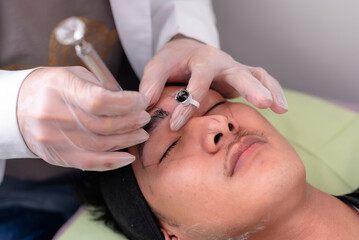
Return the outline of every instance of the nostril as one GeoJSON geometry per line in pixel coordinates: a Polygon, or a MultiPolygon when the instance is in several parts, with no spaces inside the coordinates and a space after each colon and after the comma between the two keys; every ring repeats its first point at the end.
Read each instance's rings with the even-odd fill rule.
{"type": "Polygon", "coordinates": [[[229,131],[232,131],[234,127],[233,124],[229,123],[228,125],[229,131]]]}
{"type": "Polygon", "coordinates": [[[214,141],[216,145],[218,143],[220,139],[223,135],[222,133],[219,133],[215,136],[214,141]]]}

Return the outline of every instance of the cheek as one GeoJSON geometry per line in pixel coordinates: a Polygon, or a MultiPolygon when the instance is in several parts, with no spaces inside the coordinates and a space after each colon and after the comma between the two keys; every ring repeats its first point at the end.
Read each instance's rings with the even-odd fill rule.
{"type": "Polygon", "coordinates": [[[169,166],[166,173],[160,176],[160,180],[161,184],[156,185],[156,189],[162,189],[156,196],[161,200],[157,202],[157,207],[160,207],[163,214],[176,220],[177,223],[181,224],[180,231],[190,236],[196,236],[192,239],[205,239],[196,235],[197,233],[204,232],[208,235],[221,237],[226,236],[233,236],[239,231],[238,226],[243,225],[242,219],[238,218],[243,211],[236,200],[241,197],[238,193],[238,187],[231,183],[230,179],[225,179],[222,174],[220,178],[213,169],[204,168],[194,163],[192,167],[184,166],[179,166],[172,170],[169,166]],[[197,169],[203,169],[200,173],[197,169]]]}
{"type": "Polygon", "coordinates": [[[186,159],[174,164],[168,164],[161,173],[157,175],[157,179],[153,184],[154,194],[156,197],[157,206],[161,208],[164,214],[167,214],[176,219],[181,223],[187,225],[187,226],[201,222],[205,219],[216,219],[218,215],[217,212],[216,205],[220,206],[224,206],[227,200],[225,195],[228,195],[227,185],[224,181],[223,175],[221,176],[216,174],[216,169],[210,164],[202,165],[203,162],[192,159],[190,164],[186,163],[186,159]]]}
{"type": "Polygon", "coordinates": [[[305,169],[299,157],[291,146],[287,142],[282,142],[278,145],[272,144],[256,156],[256,160],[244,171],[242,175],[238,176],[237,180],[243,182],[238,198],[242,201],[241,205],[247,208],[241,209],[242,213],[238,213],[246,220],[248,224],[254,224],[260,220],[268,221],[280,214],[278,209],[291,209],[296,200],[301,199],[304,192],[305,182],[305,169]],[[278,146],[283,146],[278,148],[278,146]]]}
{"type": "Polygon", "coordinates": [[[202,192],[207,190],[209,181],[213,181],[213,178],[211,178],[208,169],[197,161],[193,161],[188,164],[186,164],[184,160],[180,160],[164,166],[164,170],[159,174],[157,183],[161,186],[161,191],[165,193],[170,193],[177,196],[176,197],[177,202],[181,202],[185,203],[190,197],[193,198],[199,197],[202,192]]]}

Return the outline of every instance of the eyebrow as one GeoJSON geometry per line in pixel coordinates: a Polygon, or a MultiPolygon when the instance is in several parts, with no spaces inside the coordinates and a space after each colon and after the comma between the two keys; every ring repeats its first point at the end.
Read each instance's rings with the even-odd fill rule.
{"type": "MultiPolygon", "coordinates": [[[[156,127],[167,117],[169,116],[169,112],[161,108],[159,108],[151,115],[151,119],[149,123],[145,125],[143,129],[149,134],[151,134],[156,127]]],[[[143,150],[145,143],[144,141],[143,143],[142,143],[138,145],[138,153],[139,159],[143,167],[144,165],[142,159],[143,150]]]]}

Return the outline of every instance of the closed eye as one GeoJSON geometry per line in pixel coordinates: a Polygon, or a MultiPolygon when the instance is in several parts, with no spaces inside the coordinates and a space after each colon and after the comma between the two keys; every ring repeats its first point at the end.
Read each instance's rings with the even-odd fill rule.
{"type": "Polygon", "coordinates": [[[174,148],[181,138],[180,138],[177,140],[169,146],[165,152],[162,156],[160,160],[160,162],[165,158],[167,158],[170,154],[171,150],[174,148]]]}
{"type": "Polygon", "coordinates": [[[204,115],[205,115],[215,108],[216,107],[220,105],[225,103],[227,101],[222,101],[220,102],[219,102],[215,104],[204,113],[204,115]]]}

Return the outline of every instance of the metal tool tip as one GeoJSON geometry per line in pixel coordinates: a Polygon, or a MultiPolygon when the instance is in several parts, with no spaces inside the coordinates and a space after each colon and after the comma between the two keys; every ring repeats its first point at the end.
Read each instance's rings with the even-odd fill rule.
{"type": "Polygon", "coordinates": [[[86,27],[85,24],[80,18],[76,17],[69,17],[61,22],[55,30],[55,34],[56,38],[61,44],[68,45],[74,45],[78,43],[82,40],[84,36],[86,31],[86,27]]]}

